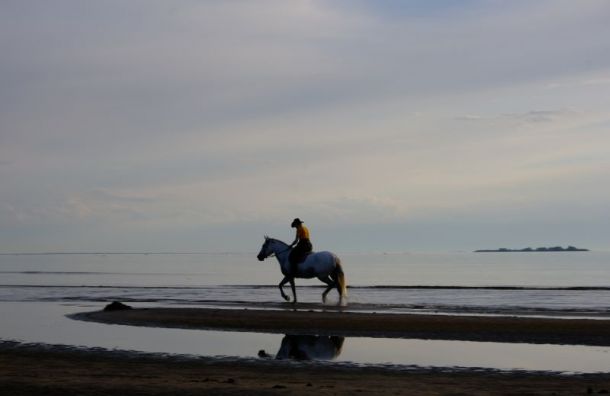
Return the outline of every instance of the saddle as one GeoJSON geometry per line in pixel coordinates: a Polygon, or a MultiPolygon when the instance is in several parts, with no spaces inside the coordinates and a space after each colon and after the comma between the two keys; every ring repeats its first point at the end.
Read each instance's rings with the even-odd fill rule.
{"type": "Polygon", "coordinates": [[[303,263],[307,258],[307,257],[315,252],[311,251],[309,252],[302,253],[293,257],[293,264],[296,265],[303,263]]]}

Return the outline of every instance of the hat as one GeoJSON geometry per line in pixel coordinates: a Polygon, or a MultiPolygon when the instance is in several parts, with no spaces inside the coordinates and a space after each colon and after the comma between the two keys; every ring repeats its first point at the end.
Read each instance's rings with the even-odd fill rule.
{"type": "Polygon", "coordinates": [[[298,225],[303,223],[299,218],[295,218],[292,223],[291,226],[291,227],[295,227],[298,226],[298,225]]]}

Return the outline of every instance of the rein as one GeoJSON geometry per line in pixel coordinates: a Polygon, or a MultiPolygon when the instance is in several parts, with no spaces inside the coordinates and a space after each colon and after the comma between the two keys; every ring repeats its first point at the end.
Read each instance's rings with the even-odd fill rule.
{"type": "Polygon", "coordinates": [[[292,249],[293,248],[289,246],[289,247],[279,252],[273,252],[268,256],[266,257],[276,257],[278,253],[279,254],[283,253],[292,249]]]}
{"type": "MultiPolygon", "coordinates": [[[[272,252],[269,256],[268,254],[267,258],[271,257],[275,257],[278,255],[276,254],[281,254],[286,252],[292,249],[292,246],[289,245],[287,248],[279,252],[272,252]]],[[[277,240],[272,239],[272,240],[277,241],[277,240]]]]}

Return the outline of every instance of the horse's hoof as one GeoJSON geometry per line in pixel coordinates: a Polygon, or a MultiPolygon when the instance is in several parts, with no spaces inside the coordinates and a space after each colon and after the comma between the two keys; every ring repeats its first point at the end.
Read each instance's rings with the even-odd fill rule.
{"type": "Polygon", "coordinates": [[[290,301],[290,297],[286,296],[284,298],[285,301],[290,301]]]}

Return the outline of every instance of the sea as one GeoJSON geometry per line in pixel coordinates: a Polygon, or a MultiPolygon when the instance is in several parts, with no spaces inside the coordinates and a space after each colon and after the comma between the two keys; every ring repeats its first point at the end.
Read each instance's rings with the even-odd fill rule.
{"type": "MultiPolygon", "coordinates": [[[[135,307],[176,306],[230,308],[283,309],[294,308],[281,298],[278,286],[283,277],[275,257],[259,263],[255,253],[101,253],[0,254],[0,341],[4,346],[38,344],[156,353],[256,359],[262,349],[267,356],[275,356],[287,335],[171,329],[147,329],[80,322],[69,318],[70,314],[100,309],[110,302],[119,301],[135,307]]],[[[347,305],[337,308],[338,294],[332,290],[326,303],[320,301],[324,285],[316,279],[297,279],[298,309],[367,312],[551,317],[559,319],[582,318],[610,320],[610,252],[584,252],[479,253],[461,252],[339,253],[348,285],[347,305]]],[[[451,367],[481,367],[493,369],[549,370],[563,372],[605,372],[610,370],[610,348],[577,346],[486,343],[453,341],[368,339],[355,337],[342,341],[341,353],[329,360],[351,364],[451,367]]]]}
{"type": "MultiPolygon", "coordinates": [[[[610,317],[610,252],[484,253],[459,253],[407,253],[339,254],[348,284],[348,305],[344,309],[382,312],[416,312],[567,316],[610,317]]],[[[255,253],[161,253],[123,254],[93,253],[89,254],[26,254],[0,255],[0,301],[94,302],[99,303],[114,301],[160,305],[195,305],[199,306],[276,308],[284,306],[277,285],[283,278],[275,257],[259,263],[255,253]]],[[[310,307],[322,309],[321,294],[325,285],[316,279],[297,279],[297,299],[310,307]]],[[[339,297],[335,291],[331,291],[327,307],[333,306],[339,297]]]]}

